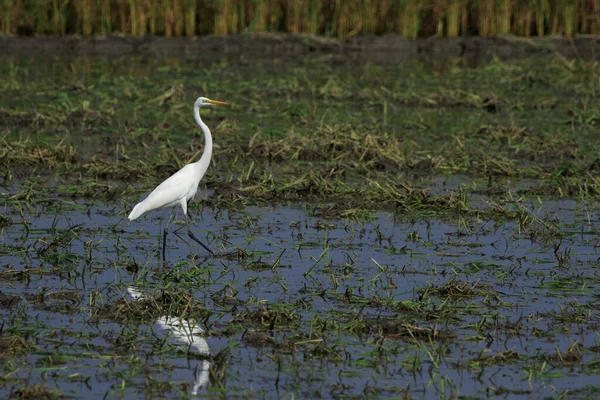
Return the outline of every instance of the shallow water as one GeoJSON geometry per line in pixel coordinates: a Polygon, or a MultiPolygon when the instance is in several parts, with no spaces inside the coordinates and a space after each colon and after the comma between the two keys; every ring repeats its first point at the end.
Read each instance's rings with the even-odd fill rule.
{"type": "Polygon", "coordinates": [[[407,221],[405,217],[379,212],[371,221],[360,223],[316,217],[314,207],[249,207],[240,212],[205,209],[193,222],[194,231],[218,252],[245,251],[247,257],[208,257],[198,245],[172,233],[168,238],[166,265],[162,265],[160,253],[161,228],[168,214],[154,213],[128,223],[120,207],[64,203],[54,210],[38,207],[27,213],[27,230],[20,222],[19,210],[7,207],[4,214],[15,222],[2,231],[3,272],[0,292],[18,299],[0,309],[3,334],[19,334],[33,346],[29,351],[5,358],[3,373],[9,376],[0,394],[7,397],[18,386],[44,384],[68,396],[138,396],[149,392],[175,398],[191,390],[202,361],[170,348],[162,350],[150,324],[131,321],[118,323],[98,315],[98,309],[122,301],[134,301],[126,292],[131,285],[151,296],[176,289],[192,295],[196,303],[213,311],[201,324],[212,356],[227,349],[227,362],[220,366],[227,378],[202,389],[202,393],[218,396],[223,394],[328,397],[372,395],[395,398],[406,392],[417,398],[435,398],[453,393],[465,396],[485,396],[490,387],[507,389],[502,398],[552,396],[566,389],[588,396],[595,384],[598,265],[597,245],[600,222],[595,206],[573,201],[545,201],[542,206],[530,204],[532,215],[559,219],[565,235],[555,251],[556,241],[532,240],[531,233],[520,231],[518,224],[462,219],[407,221]],[[286,325],[257,324],[240,317],[243,313],[274,309],[284,310],[295,315],[286,325]],[[382,331],[382,321],[403,321],[415,327],[434,328],[440,335],[427,339],[382,331]],[[454,280],[483,286],[480,293],[463,297],[426,294],[428,289],[443,287],[454,280]],[[475,360],[508,351],[520,354],[518,358],[483,366],[475,360]],[[558,350],[564,353],[574,345],[581,357],[567,363],[551,358],[558,350]],[[410,314],[398,304],[419,304],[430,312],[410,314]],[[6,271],[28,271],[26,278],[11,278],[6,271]],[[451,314],[435,315],[449,303],[455,308],[451,314]],[[358,332],[350,328],[356,319],[367,325],[358,332]],[[582,314],[578,321],[564,321],[574,314],[582,314]],[[135,261],[137,272],[124,268],[135,261]],[[327,346],[314,352],[317,343],[327,346]],[[260,333],[263,340],[250,340],[260,333]],[[339,327],[324,326],[335,321],[339,327]]]}

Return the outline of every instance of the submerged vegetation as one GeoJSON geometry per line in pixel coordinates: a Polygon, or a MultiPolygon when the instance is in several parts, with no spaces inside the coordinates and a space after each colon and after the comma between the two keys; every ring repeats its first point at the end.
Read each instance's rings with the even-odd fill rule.
{"type": "Polygon", "coordinates": [[[222,35],[243,32],[277,31],[333,36],[343,39],[362,34],[396,32],[408,38],[424,37],[435,35],[454,37],[461,35],[487,35],[512,33],[523,36],[554,34],[574,35],[579,33],[588,34],[600,33],[600,7],[597,1],[581,0],[431,0],[427,1],[415,0],[321,0],[299,1],[273,0],[233,0],[211,1],[189,0],[55,0],[51,2],[14,0],[4,0],[0,23],[0,32],[7,34],[77,34],[90,35],[120,33],[138,36],[151,35],[176,36],[206,34],[222,35]]]}

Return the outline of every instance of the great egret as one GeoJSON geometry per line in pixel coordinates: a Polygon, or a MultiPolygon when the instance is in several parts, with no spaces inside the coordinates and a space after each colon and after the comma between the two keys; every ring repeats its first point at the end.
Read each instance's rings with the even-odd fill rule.
{"type": "MultiPolygon", "coordinates": [[[[200,97],[195,101],[194,108],[194,117],[195,121],[202,131],[204,135],[205,145],[203,153],[201,157],[197,162],[191,163],[186,165],[177,172],[157,186],[146,198],[135,206],[127,218],[130,220],[134,220],[143,214],[153,210],[174,207],[180,205],[183,211],[186,222],[189,237],[206,249],[209,253],[214,254],[210,249],[195,236],[191,230],[187,210],[188,201],[194,197],[197,191],[199,183],[207,170],[211,160],[213,145],[211,133],[208,127],[202,120],[200,114],[200,109],[214,105],[226,105],[226,102],[212,100],[205,97],[200,97]]],[[[169,224],[173,215],[172,214],[164,230],[163,243],[163,260],[165,256],[166,240],[169,224]]]]}

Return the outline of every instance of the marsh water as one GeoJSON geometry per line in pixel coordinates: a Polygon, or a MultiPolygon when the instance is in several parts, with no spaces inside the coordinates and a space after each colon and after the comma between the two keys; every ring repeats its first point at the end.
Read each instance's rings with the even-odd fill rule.
{"type": "Polygon", "coordinates": [[[596,66],[564,67],[566,61],[548,58],[546,67],[537,62],[426,65],[409,63],[395,66],[322,56],[295,60],[261,60],[258,67],[248,59],[14,59],[2,61],[3,87],[14,96],[0,106],[4,150],[1,220],[0,320],[1,396],[100,397],[397,398],[595,398],[600,363],[598,283],[600,216],[597,201],[594,148],[596,94],[587,81],[596,79],[596,66]],[[132,206],[159,182],[196,155],[203,139],[194,131],[189,103],[199,94],[234,103],[230,109],[216,109],[203,116],[215,135],[215,161],[202,186],[208,189],[191,207],[193,231],[218,254],[213,256],[187,238],[180,209],[162,253],[163,230],[170,213],[152,212],[131,223],[125,218],[132,206]],[[556,75],[557,86],[546,85],[556,75]]]}

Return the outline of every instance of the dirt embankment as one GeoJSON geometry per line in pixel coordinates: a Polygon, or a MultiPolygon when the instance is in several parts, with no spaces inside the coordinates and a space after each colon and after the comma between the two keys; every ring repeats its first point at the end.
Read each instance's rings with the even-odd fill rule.
{"type": "Polygon", "coordinates": [[[263,33],[222,36],[210,36],[183,38],[111,36],[105,37],[35,37],[0,37],[0,54],[7,56],[75,56],[83,55],[120,56],[138,55],[157,57],[188,57],[209,58],[225,56],[246,55],[256,57],[295,57],[311,53],[337,53],[359,58],[368,55],[372,61],[391,64],[413,59],[444,59],[454,57],[464,57],[478,62],[497,57],[503,59],[518,58],[547,53],[559,53],[568,58],[581,58],[587,60],[600,60],[600,36],[584,36],[569,38],[553,36],[527,39],[513,36],[438,38],[408,40],[396,34],[372,35],[354,38],[346,41],[313,36],[263,33]]]}

